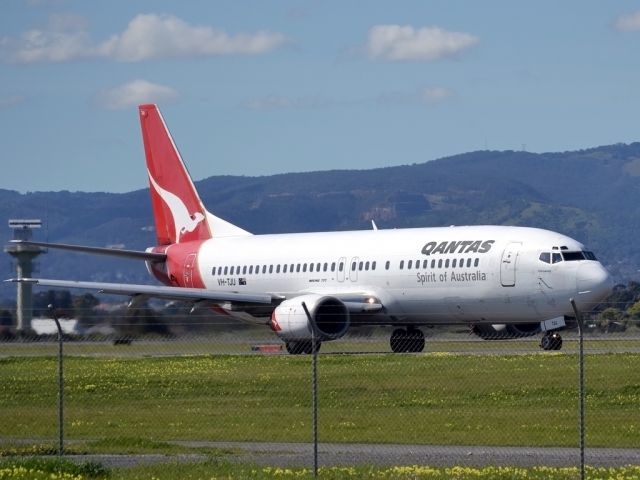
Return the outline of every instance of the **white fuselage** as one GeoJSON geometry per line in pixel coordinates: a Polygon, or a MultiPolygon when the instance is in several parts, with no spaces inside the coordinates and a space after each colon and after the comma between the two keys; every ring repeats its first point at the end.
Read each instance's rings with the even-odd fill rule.
{"type": "MultiPolygon", "coordinates": [[[[583,244],[561,234],[536,228],[493,226],[458,227],[238,236],[209,239],[202,244],[194,264],[206,289],[234,292],[267,292],[287,299],[309,293],[336,295],[343,298],[349,295],[370,295],[385,306],[385,320],[404,324],[535,322],[572,313],[570,299],[574,297],[583,309],[598,302],[610,291],[610,276],[595,258],[552,262],[541,261],[541,253],[584,252],[583,244]]],[[[183,274],[191,275],[188,267],[183,274]]]]}

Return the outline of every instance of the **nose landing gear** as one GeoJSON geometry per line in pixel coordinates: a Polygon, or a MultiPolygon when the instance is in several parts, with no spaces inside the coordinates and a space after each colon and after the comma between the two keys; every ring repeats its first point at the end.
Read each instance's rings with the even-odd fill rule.
{"type": "Polygon", "coordinates": [[[556,332],[546,332],[540,342],[540,346],[543,350],[547,351],[552,350],[561,350],[563,341],[560,334],[556,332]]]}

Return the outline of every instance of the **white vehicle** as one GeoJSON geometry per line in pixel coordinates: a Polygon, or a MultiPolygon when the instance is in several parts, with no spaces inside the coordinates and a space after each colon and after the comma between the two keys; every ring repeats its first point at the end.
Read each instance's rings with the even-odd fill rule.
{"type": "Polygon", "coordinates": [[[19,279],[50,287],[95,289],[101,292],[191,301],[199,306],[208,305],[220,313],[269,325],[291,353],[311,353],[312,331],[319,342],[340,339],[352,325],[395,325],[389,344],[394,352],[420,352],[425,346],[424,333],[417,327],[444,324],[469,324],[482,338],[498,332],[507,337],[545,333],[540,345],[545,349],[560,349],[562,339],[554,330],[563,328],[573,312],[569,299],[573,298],[581,309],[590,309],[609,293],[613,284],[607,271],[581,243],[564,235],[543,229],[503,226],[472,226],[284,234],[254,235],[208,212],[202,203],[162,117],[156,105],[141,105],[139,109],[158,244],[144,252],[37,242],[24,242],[55,248],[144,259],[150,272],[165,286],[129,285],[61,280],[19,279]]]}

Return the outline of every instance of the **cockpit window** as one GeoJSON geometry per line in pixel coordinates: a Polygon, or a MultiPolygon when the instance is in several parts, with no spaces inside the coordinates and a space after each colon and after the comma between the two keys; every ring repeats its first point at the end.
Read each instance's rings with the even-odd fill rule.
{"type": "Polygon", "coordinates": [[[548,264],[551,263],[550,257],[550,253],[548,252],[544,252],[540,254],[539,259],[541,261],[548,264]]]}
{"type": "Polygon", "coordinates": [[[562,255],[565,261],[576,261],[583,260],[586,258],[585,257],[582,251],[564,251],[563,250],[562,255]]]}
{"type": "Polygon", "coordinates": [[[564,261],[572,261],[587,260],[598,261],[593,253],[594,252],[585,251],[563,251],[562,254],[564,261]]]}
{"type": "Polygon", "coordinates": [[[562,261],[562,257],[560,253],[554,253],[556,252],[552,253],[552,262],[553,264],[558,263],[562,261]]]}

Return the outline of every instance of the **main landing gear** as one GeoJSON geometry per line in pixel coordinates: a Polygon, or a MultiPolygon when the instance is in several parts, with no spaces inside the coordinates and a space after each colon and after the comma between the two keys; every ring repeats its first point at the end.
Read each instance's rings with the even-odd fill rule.
{"type": "Polygon", "coordinates": [[[541,348],[546,351],[553,350],[561,350],[563,341],[560,334],[556,332],[546,332],[541,339],[540,344],[541,348]]]}
{"type": "MultiPolygon", "coordinates": [[[[289,354],[313,354],[313,344],[311,340],[304,340],[302,341],[291,341],[285,343],[285,348],[289,354]]],[[[320,350],[321,342],[317,340],[316,345],[316,353],[320,350]]]]}
{"type": "Polygon", "coordinates": [[[400,328],[393,331],[390,338],[390,347],[394,353],[403,353],[410,352],[414,353],[423,352],[425,345],[425,337],[423,332],[415,328],[409,327],[405,329],[400,328]]]}

